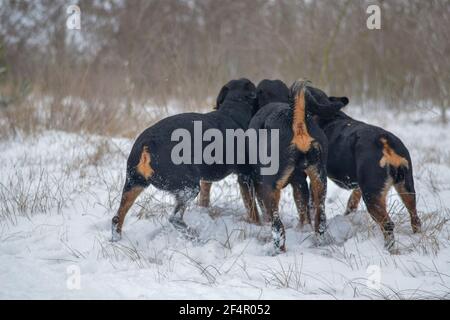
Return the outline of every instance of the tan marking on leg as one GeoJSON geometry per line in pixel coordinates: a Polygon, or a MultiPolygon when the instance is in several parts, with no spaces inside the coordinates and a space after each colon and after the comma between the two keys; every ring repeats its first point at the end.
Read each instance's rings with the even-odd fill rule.
{"type": "Polygon", "coordinates": [[[362,195],[361,190],[358,188],[357,188],[353,190],[348,201],[347,206],[345,213],[345,215],[347,215],[351,213],[356,211],[360,202],[362,195]]]}
{"type": "Polygon", "coordinates": [[[387,211],[386,206],[386,198],[381,195],[372,203],[371,204],[367,204],[367,208],[371,216],[374,220],[379,226],[384,234],[386,239],[385,224],[390,221],[392,221],[391,220],[387,211]]]}
{"type": "Polygon", "coordinates": [[[286,251],[285,242],[285,230],[282,224],[279,216],[279,212],[280,190],[274,189],[269,189],[266,185],[256,184],[255,189],[257,195],[262,201],[264,209],[268,215],[272,218],[272,229],[276,225],[279,229],[281,241],[278,248],[282,251],[286,251]]]}
{"type": "Polygon", "coordinates": [[[238,181],[239,185],[242,198],[243,198],[244,204],[247,211],[247,220],[251,223],[257,224],[259,225],[260,224],[260,220],[256,204],[256,199],[254,193],[253,191],[252,193],[251,187],[246,183],[239,180],[238,181]]]}
{"type": "Polygon", "coordinates": [[[154,171],[150,164],[151,160],[151,156],[148,150],[148,146],[144,146],[140,159],[140,160],[137,166],[137,172],[141,174],[145,179],[148,179],[153,175],[154,171]]]}
{"type": "Polygon", "coordinates": [[[316,168],[312,167],[305,169],[305,171],[308,176],[310,180],[313,208],[315,212],[314,221],[315,219],[315,232],[319,232],[321,215],[326,214],[322,211],[324,210],[325,192],[326,192],[325,187],[318,173],[316,168]]]}
{"type": "Polygon", "coordinates": [[[291,143],[296,146],[297,149],[303,152],[307,152],[311,147],[313,139],[309,134],[307,128],[305,120],[306,119],[305,102],[305,93],[303,88],[297,95],[295,99],[295,103],[293,115],[293,121],[292,126],[293,134],[293,138],[291,143]]]}
{"type": "MultiPolygon", "coordinates": [[[[371,216],[374,220],[379,226],[384,235],[385,241],[385,246],[388,246],[389,243],[393,243],[394,239],[394,235],[393,231],[394,227],[394,224],[391,219],[387,210],[387,195],[389,191],[393,184],[392,178],[388,178],[383,188],[377,198],[376,198],[370,203],[366,203],[367,208],[371,216]],[[389,227],[388,231],[385,227],[389,227]]],[[[388,249],[392,251],[392,246],[388,249]]]]}
{"type": "Polygon", "coordinates": [[[414,193],[408,192],[405,187],[404,182],[398,184],[397,185],[396,183],[395,188],[403,203],[407,209],[410,215],[411,223],[412,228],[414,233],[420,232],[421,230],[421,221],[419,217],[418,216],[416,206],[416,194],[414,193]]]}
{"type": "Polygon", "coordinates": [[[212,184],[212,183],[202,180],[200,182],[200,191],[198,203],[199,206],[204,207],[206,208],[210,206],[210,192],[212,184]]]}
{"type": "Polygon", "coordinates": [[[304,199],[303,194],[299,186],[292,184],[294,201],[297,208],[298,214],[299,214],[300,226],[303,226],[307,224],[311,224],[311,221],[310,216],[308,210],[308,203],[307,199],[304,199]]]}
{"type": "Polygon", "coordinates": [[[383,146],[383,157],[381,158],[379,163],[380,167],[386,167],[386,165],[390,165],[397,168],[401,166],[403,166],[407,168],[409,168],[409,164],[407,160],[396,153],[389,145],[386,139],[381,137],[380,141],[382,142],[383,146]]]}
{"type": "Polygon", "coordinates": [[[278,206],[280,199],[281,193],[279,189],[274,189],[270,188],[269,189],[267,185],[260,184],[256,184],[255,189],[256,192],[259,199],[261,199],[262,205],[263,203],[264,208],[271,217],[273,217],[273,213],[276,212],[278,213],[278,206]]]}
{"type": "Polygon", "coordinates": [[[270,216],[265,208],[263,201],[260,194],[257,193],[259,192],[255,192],[257,201],[262,212],[263,221],[266,223],[270,223],[272,221],[272,217],[270,216]]]}
{"type": "Polygon", "coordinates": [[[295,168],[294,166],[290,166],[285,169],[281,177],[277,182],[276,184],[276,188],[279,190],[283,189],[288,183],[291,176],[295,168]]]}
{"type": "Polygon", "coordinates": [[[278,214],[278,206],[280,199],[281,195],[281,191],[279,190],[275,190],[274,193],[273,197],[274,201],[274,212],[275,210],[278,214]]]}
{"type": "Polygon", "coordinates": [[[145,189],[142,187],[135,187],[130,190],[126,192],[123,192],[122,195],[120,206],[116,215],[115,218],[117,218],[116,223],[116,231],[120,234],[121,232],[123,223],[126,216],[126,215],[138,196],[145,189]]]}
{"type": "Polygon", "coordinates": [[[389,176],[386,180],[385,184],[382,189],[379,196],[380,202],[384,207],[385,209],[387,205],[387,196],[389,192],[389,191],[393,185],[393,179],[390,177],[389,176]]]}

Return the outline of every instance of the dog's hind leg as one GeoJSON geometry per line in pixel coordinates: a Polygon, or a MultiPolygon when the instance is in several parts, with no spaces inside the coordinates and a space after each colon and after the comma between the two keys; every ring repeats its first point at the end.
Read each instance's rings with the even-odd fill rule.
{"type": "Polygon", "coordinates": [[[386,195],[380,195],[377,199],[366,203],[367,208],[370,214],[380,227],[384,235],[384,246],[388,251],[393,252],[395,243],[394,230],[395,226],[393,222],[390,218],[386,208],[386,195]]]}
{"type": "Polygon", "coordinates": [[[293,190],[293,194],[294,200],[299,216],[299,225],[302,229],[306,225],[310,225],[311,221],[310,212],[308,208],[309,200],[309,190],[308,185],[306,179],[306,174],[301,177],[295,178],[295,180],[291,182],[291,185],[293,190]]]}
{"type": "Polygon", "coordinates": [[[113,217],[112,222],[112,241],[119,241],[121,238],[121,234],[122,228],[126,215],[138,196],[145,188],[140,186],[129,187],[125,185],[122,195],[120,205],[117,214],[113,217]]]}
{"type": "Polygon", "coordinates": [[[199,206],[202,207],[208,208],[210,205],[210,192],[212,184],[211,182],[206,182],[208,181],[201,180],[200,183],[200,191],[198,203],[199,206]]]}
{"type": "Polygon", "coordinates": [[[387,178],[386,182],[378,188],[376,187],[377,183],[368,186],[360,185],[362,192],[363,198],[369,213],[374,220],[380,227],[383,233],[384,237],[384,245],[387,250],[392,253],[396,252],[395,250],[394,223],[391,219],[387,210],[387,195],[389,190],[392,185],[392,182],[390,178],[387,178]]]}
{"type": "Polygon", "coordinates": [[[139,195],[149,184],[149,179],[154,175],[154,170],[151,165],[151,155],[148,146],[143,146],[142,148],[135,149],[136,144],[130,154],[128,161],[126,181],[123,190],[119,210],[112,220],[112,241],[117,241],[121,239],[122,226],[127,213],[139,195]],[[130,166],[130,162],[136,161],[139,161],[135,164],[130,166]]]}
{"type": "Polygon", "coordinates": [[[312,208],[315,214],[314,219],[315,223],[314,226],[316,234],[321,236],[325,233],[326,227],[325,203],[327,184],[327,180],[325,170],[319,166],[311,166],[313,167],[308,167],[305,171],[308,176],[310,180],[311,190],[312,204],[312,208]]]}
{"type": "Polygon", "coordinates": [[[401,182],[394,185],[395,188],[410,215],[411,220],[411,224],[413,232],[416,233],[421,231],[421,221],[417,214],[416,203],[416,195],[413,181],[412,174],[409,174],[404,181],[401,182]]]}
{"type": "Polygon", "coordinates": [[[249,222],[256,224],[260,224],[260,220],[256,204],[256,199],[254,187],[250,177],[242,175],[238,175],[238,181],[242,198],[243,198],[244,204],[247,211],[247,218],[249,222]]]}
{"type": "Polygon", "coordinates": [[[387,210],[387,195],[394,182],[387,169],[373,164],[372,160],[366,161],[361,160],[357,165],[358,184],[361,190],[364,202],[370,215],[379,226],[384,236],[384,247],[391,253],[396,253],[394,232],[395,224],[391,219],[387,210]]]}
{"type": "Polygon", "coordinates": [[[346,209],[344,215],[348,215],[356,211],[359,205],[362,195],[360,188],[357,188],[353,190],[349,198],[346,209]]]}
{"type": "Polygon", "coordinates": [[[264,209],[272,218],[272,233],[274,245],[276,253],[282,252],[286,251],[285,243],[286,239],[285,230],[279,215],[280,190],[276,188],[272,188],[267,184],[257,184],[255,185],[255,189],[258,196],[262,201],[264,209]]]}
{"type": "Polygon", "coordinates": [[[270,223],[272,222],[272,218],[265,208],[264,205],[264,203],[262,199],[258,194],[259,193],[255,192],[256,196],[256,199],[262,214],[262,219],[263,223],[270,223]]]}

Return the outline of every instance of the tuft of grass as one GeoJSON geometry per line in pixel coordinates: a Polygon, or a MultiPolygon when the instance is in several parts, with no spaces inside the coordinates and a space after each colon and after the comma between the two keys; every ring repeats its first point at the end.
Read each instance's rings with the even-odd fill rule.
{"type": "Polygon", "coordinates": [[[97,243],[99,247],[97,254],[97,259],[104,259],[110,262],[115,267],[115,263],[124,262],[122,261],[130,262],[136,266],[141,269],[146,269],[151,268],[154,263],[160,264],[163,263],[158,259],[149,257],[130,241],[126,242],[124,241],[118,242],[114,242],[106,241],[102,239],[97,239],[97,243]]]}
{"type": "Polygon", "coordinates": [[[17,224],[17,217],[23,216],[30,219],[33,214],[48,214],[55,213],[60,214],[65,206],[69,203],[73,189],[70,184],[66,184],[67,176],[63,175],[52,175],[42,167],[37,170],[18,170],[8,177],[5,182],[0,183],[0,219],[4,220],[13,224],[17,224]]]}
{"type": "Polygon", "coordinates": [[[434,300],[447,299],[450,297],[449,288],[444,286],[439,289],[433,290],[434,291],[423,290],[419,288],[411,289],[397,289],[382,283],[379,288],[369,287],[366,283],[366,279],[362,278],[347,280],[346,286],[350,286],[354,293],[354,298],[360,298],[376,300],[382,299],[383,300],[434,300]]]}
{"type": "Polygon", "coordinates": [[[283,264],[280,259],[277,258],[279,268],[268,268],[262,275],[265,281],[266,286],[272,286],[276,288],[285,288],[303,292],[306,286],[304,278],[306,278],[302,271],[303,269],[303,255],[299,264],[296,256],[294,263],[283,264]]]}

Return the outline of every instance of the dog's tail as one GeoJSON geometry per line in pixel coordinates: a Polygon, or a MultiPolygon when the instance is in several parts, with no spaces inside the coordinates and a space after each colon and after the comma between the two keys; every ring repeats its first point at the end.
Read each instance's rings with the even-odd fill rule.
{"type": "Polygon", "coordinates": [[[319,89],[312,87],[310,81],[301,79],[294,82],[294,83],[291,87],[290,97],[291,95],[291,102],[294,106],[294,110],[303,103],[303,109],[312,115],[316,115],[322,118],[332,118],[344,107],[349,103],[348,97],[342,97],[338,98],[334,97],[328,97],[324,92],[319,89]]]}
{"type": "Polygon", "coordinates": [[[296,146],[296,148],[303,152],[307,152],[311,146],[312,138],[309,134],[306,123],[306,107],[305,92],[308,81],[302,80],[297,80],[291,87],[291,98],[293,98],[293,112],[292,125],[293,135],[292,144],[296,146]]]}
{"type": "Polygon", "coordinates": [[[291,94],[294,99],[293,120],[293,128],[297,128],[299,124],[303,124],[305,122],[306,114],[306,109],[305,92],[307,81],[301,80],[297,80],[293,85],[291,89],[291,94]]]}

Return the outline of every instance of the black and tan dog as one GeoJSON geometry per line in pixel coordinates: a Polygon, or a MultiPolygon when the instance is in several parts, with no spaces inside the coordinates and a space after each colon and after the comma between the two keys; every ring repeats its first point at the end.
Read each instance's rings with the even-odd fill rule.
{"type": "MultiPolygon", "coordinates": [[[[126,179],[119,208],[117,213],[112,220],[112,240],[120,240],[125,216],[140,193],[150,185],[169,192],[175,196],[176,203],[172,216],[168,219],[177,229],[189,235],[188,229],[183,220],[183,215],[189,201],[196,197],[200,189],[200,180],[211,181],[216,181],[224,178],[231,173],[238,173],[241,169],[245,170],[242,165],[230,164],[207,164],[203,163],[195,164],[195,142],[191,152],[191,160],[190,164],[183,163],[175,165],[172,158],[172,151],[177,143],[171,139],[172,133],[178,129],[184,129],[194,135],[194,121],[201,121],[203,130],[214,128],[220,130],[224,137],[226,129],[247,129],[250,120],[257,110],[256,89],[253,83],[246,79],[232,80],[222,88],[217,99],[216,110],[207,114],[193,113],[185,113],[165,118],[143,132],[135,141],[127,162],[126,179]]],[[[206,142],[202,141],[203,145],[199,152],[203,152],[206,142]]]]}
{"type": "MultiPolygon", "coordinates": [[[[280,80],[271,80],[265,79],[260,82],[256,88],[258,109],[272,103],[278,103],[284,106],[289,104],[290,100],[290,92],[288,87],[280,80]]],[[[239,184],[241,188],[241,194],[244,198],[244,202],[247,212],[246,220],[251,223],[260,224],[260,217],[255,203],[253,202],[254,198],[250,199],[244,197],[249,194],[246,191],[252,188],[251,184],[250,175],[240,174],[238,176],[239,184]],[[242,186],[246,187],[242,191],[242,186]]],[[[208,208],[210,205],[210,193],[212,184],[201,180],[201,189],[198,202],[199,206],[208,208]]],[[[265,216],[268,221],[269,217],[265,216]]]]}
{"type": "MultiPolygon", "coordinates": [[[[355,120],[341,111],[329,117],[316,117],[317,122],[328,138],[329,145],[328,162],[327,160],[328,177],[343,188],[353,190],[347,205],[346,215],[356,210],[362,197],[371,216],[382,229],[385,239],[385,246],[389,251],[394,250],[394,224],[390,218],[386,206],[386,199],[389,189],[394,186],[410,215],[413,232],[419,232],[421,228],[421,222],[417,214],[416,205],[416,196],[414,187],[412,163],[408,150],[398,137],[384,129],[355,120]]],[[[314,88],[309,88],[313,95],[317,94],[314,88]]],[[[337,100],[333,96],[330,100],[337,100]]]]}
{"type": "MultiPolygon", "coordinates": [[[[293,188],[295,201],[298,209],[301,224],[307,224],[311,222],[307,210],[309,194],[306,178],[310,179],[312,203],[315,215],[314,226],[316,234],[321,235],[325,232],[326,220],[324,204],[326,195],[327,181],[326,161],[327,157],[327,139],[323,132],[312,119],[312,115],[331,116],[347,104],[345,98],[332,101],[322,92],[321,96],[312,96],[308,91],[305,81],[296,81],[290,89],[291,102],[286,101],[286,95],[289,91],[283,88],[284,84],[280,81],[271,81],[265,80],[258,87],[257,91],[260,105],[260,109],[251,120],[248,128],[261,129],[279,129],[279,171],[273,175],[260,175],[261,164],[252,165],[251,179],[257,198],[264,211],[272,220],[272,231],[275,250],[280,251],[285,251],[285,231],[279,215],[280,190],[290,184],[293,188]]],[[[251,206],[255,206],[255,201],[253,197],[251,206]]],[[[269,145],[269,150],[273,147],[269,145]]]]}

